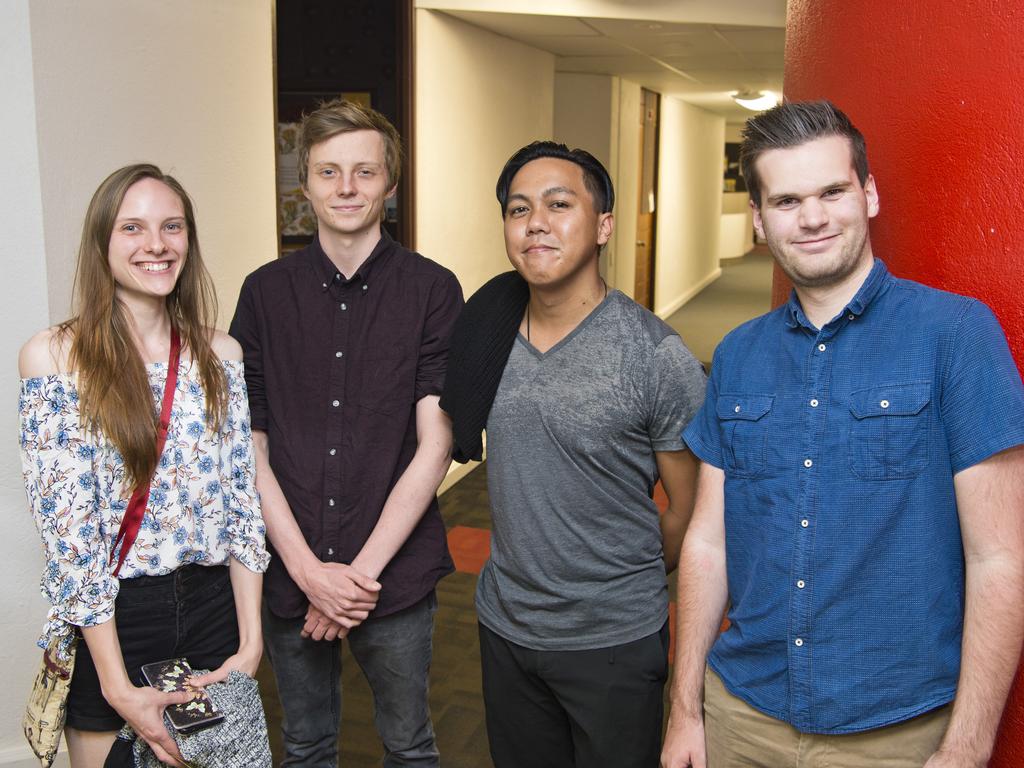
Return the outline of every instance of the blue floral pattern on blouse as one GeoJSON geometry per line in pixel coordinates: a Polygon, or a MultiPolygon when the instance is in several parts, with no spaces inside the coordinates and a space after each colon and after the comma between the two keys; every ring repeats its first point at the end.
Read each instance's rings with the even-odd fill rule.
{"type": "MultiPolygon", "coordinates": [[[[40,588],[51,606],[39,644],[42,648],[57,639],[59,655],[66,656],[75,626],[94,626],[112,618],[119,582],[112,574],[110,549],[132,492],[126,487],[123,459],[109,440],[82,429],[75,375],[58,374],[22,380],[19,404],[23,476],[32,512],[43,540],[46,562],[40,588]]],[[[255,484],[255,466],[246,389],[241,361],[223,361],[229,393],[226,421],[217,435],[206,428],[205,398],[197,368],[182,360],[166,444],[152,482],[148,505],[138,536],[121,569],[119,579],[168,574],[184,564],[223,565],[232,557],[254,572],[265,572],[269,559],[265,544],[265,528],[255,484]]],[[[167,364],[157,363],[146,366],[156,406],[162,399],[167,364]]]]}

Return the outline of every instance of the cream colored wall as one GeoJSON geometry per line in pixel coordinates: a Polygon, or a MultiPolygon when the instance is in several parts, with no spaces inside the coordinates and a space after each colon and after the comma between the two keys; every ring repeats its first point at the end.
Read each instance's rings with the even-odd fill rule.
{"type": "MultiPolygon", "coordinates": [[[[725,124],[725,143],[737,143],[741,142],[741,132],[745,124],[746,123],[730,123],[725,124]]],[[[755,113],[751,113],[752,117],[755,113]]]]}
{"type": "Polygon", "coordinates": [[[195,201],[203,254],[215,281],[221,305],[219,326],[229,323],[243,275],[276,256],[272,31],[273,0],[177,0],[173,3],[108,0],[85,4],[76,0],[34,0],[30,4],[41,179],[51,322],[67,317],[73,279],[73,261],[86,204],[99,182],[114,169],[132,162],[152,161],[179,179],[195,201]]]}
{"type": "Polygon", "coordinates": [[[610,266],[611,284],[631,298],[635,292],[637,217],[639,206],[640,139],[641,135],[640,113],[641,107],[641,87],[636,83],[618,78],[618,112],[616,116],[616,123],[618,130],[618,155],[615,176],[617,203],[616,229],[613,237],[615,249],[615,264],[610,266]]]}
{"type": "Polygon", "coordinates": [[[722,215],[735,214],[745,214],[750,213],[750,198],[748,192],[733,192],[729,193],[722,193],[722,215]]]}
{"type": "MultiPolygon", "coordinates": [[[[573,148],[582,148],[594,155],[607,169],[617,193],[618,131],[618,112],[619,78],[603,75],[568,73],[556,73],[554,99],[554,139],[573,148]]],[[[601,273],[612,286],[616,260],[616,241],[614,236],[601,253],[600,262],[601,273]]],[[[622,208],[617,199],[614,209],[616,228],[622,208]]]]}
{"type": "Polygon", "coordinates": [[[510,269],[504,249],[500,211],[493,192],[497,178],[509,155],[531,141],[550,138],[553,132],[554,56],[433,11],[416,10],[416,101],[414,158],[416,185],[416,250],[454,270],[467,297],[494,274],[510,269]]]}
{"type": "Polygon", "coordinates": [[[613,145],[613,108],[617,92],[618,78],[604,75],[569,73],[556,73],[554,95],[554,137],[558,141],[587,150],[609,169],[612,165],[613,145]]]}
{"type": "Polygon", "coordinates": [[[741,257],[750,251],[754,245],[752,212],[749,204],[750,198],[747,192],[722,193],[722,210],[719,249],[719,258],[724,259],[741,257]]]}
{"type": "MultiPolygon", "coordinates": [[[[719,255],[721,259],[736,258],[744,255],[752,249],[754,244],[752,211],[749,206],[749,195],[745,192],[722,193],[722,213],[719,255]]],[[[738,143],[742,141],[741,133],[744,123],[726,123],[725,128],[725,143],[738,143]]]]}
{"type": "Polygon", "coordinates": [[[4,616],[3,640],[0,644],[0,687],[9,694],[0,699],[0,767],[37,766],[21,734],[20,716],[41,653],[34,645],[47,610],[37,587],[42,567],[41,547],[27,508],[17,448],[17,350],[32,333],[66,316],[81,224],[89,197],[106,174],[129,161],[152,160],[176,174],[196,200],[203,249],[221,297],[221,326],[229,320],[243,275],[276,255],[272,50],[272,0],[178,0],[174,3],[105,0],[100,4],[65,0],[5,0],[0,27],[0,100],[9,115],[0,162],[0,200],[5,222],[4,279],[0,284],[4,322],[0,337],[0,400],[5,404],[0,449],[0,511],[5,517],[4,544],[0,551],[0,615],[4,616]]]}
{"type": "Polygon", "coordinates": [[[722,196],[721,191],[722,157],[725,129],[724,118],[676,99],[662,97],[660,118],[659,205],[657,225],[655,312],[666,318],[721,274],[718,260],[722,196]]]}
{"type": "Polygon", "coordinates": [[[8,694],[0,698],[0,765],[29,765],[30,754],[20,730],[20,717],[41,652],[34,646],[47,608],[37,586],[43,563],[39,539],[27,510],[16,436],[18,432],[17,405],[19,388],[16,360],[20,346],[31,335],[48,324],[48,310],[41,196],[39,180],[39,148],[37,143],[28,0],[8,0],[0,29],[0,100],[11,117],[5,126],[4,151],[0,153],[0,205],[4,220],[4,279],[0,281],[0,304],[3,308],[3,329],[0,333],[0,400],[3,404],[0,449],[0,511],[4,519],[4,543],[0,560],[0,613],[3,617],[3,640],[0,644],[0,687],[8,694]]]}
{"type": "MultiPolygon", "coordinates": [[[[709,203],[706,195],[720,196],[722,143],[713,146],[713,135],[724,135],[724,119],[669,98],[664,98],[659,151],[663,159],[658,172],[669,175],[659,185],[658,231],[656,238],[656,309],[666,317],[719,275],[718,260],[721,246],[741,256],[744,241],[743,224],[722,215],[722,208],[709,203]]],[[[640,109],[641,89],[636,83],[610,76],[556,73],[554,115],[555,139],[590,150],[609,170],[616,188],[615,233],[604,257],[603,271],[610,284],[632,297],[635,286],[635,249],[639,186],[640,109]]]]}

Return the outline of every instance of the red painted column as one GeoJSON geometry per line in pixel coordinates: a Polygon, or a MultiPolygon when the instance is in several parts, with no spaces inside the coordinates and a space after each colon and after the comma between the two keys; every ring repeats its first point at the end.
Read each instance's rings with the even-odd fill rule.
{"type": "MultiPolygon", "coordinates": [[[[909,3],[886,0],[789,0],[783,89],[788,100],[828,98],[846,112],[866,136],[869,160],[880,191],[881,211],[871,227],[873,250],[896,275],[984,300],[1001,320],[1019,367],[1024,363],[1024,88],[1024,4],[1017,0],[919,0],[909,3]]],[[[1020,673],[1003,721],[992,767],[1024,766],[1024,675],[1020,673]]],[[[777,270],[773,299],[778,303],[789,293],[777,270]]]]}

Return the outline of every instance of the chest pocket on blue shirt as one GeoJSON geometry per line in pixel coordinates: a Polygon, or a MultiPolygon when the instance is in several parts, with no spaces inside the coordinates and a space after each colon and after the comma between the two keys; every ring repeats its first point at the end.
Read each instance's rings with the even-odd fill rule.
{"type": "Polygon", "coordinates": [[[927,466],[929,458],[928,436],[929,422],[930,382],[919,382],[878,386],[855,391],[850,395],[850,410],[854,420],[850,428],[849,442],[851,472],[864,479],[877,480],[905,479],[916,476],[927,466]]]}
{"type": "Polygon", "coordinates": [[[774,395],[721,393],[717,400],[716,411],[721,431],[722,451],[726,472],[737,477],[754,477],[763,472],[766,464],[767,443],[769,415],[774,401],[774,395]]]}

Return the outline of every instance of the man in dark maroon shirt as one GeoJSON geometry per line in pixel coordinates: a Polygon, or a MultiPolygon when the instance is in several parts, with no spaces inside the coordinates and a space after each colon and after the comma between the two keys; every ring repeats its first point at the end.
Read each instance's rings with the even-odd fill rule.
{"type": "Polygon", "coordinates": [[[338,99],[303,118],[298,166],[303,189],[318,219],[318,234],[311,246],[259,268],[244,283],[230,331],[243,347],[257,464],[257,483],[274,558],[265,579],[264,634],[284,710],[285,765],[336,766],[340,708],[340,639],[345,636],[374,693],[376,725],[385,748],[384,766],[439,766],[426,697],[436,582],[453,569],[435,495],[451,461],[451,426],[438,404],[446,366],[450,331],[464,301],[452,272],[394,242],[380,227],[385,200],[395,193],[401,154],[399,135],[382,115],[338,99]]]}

